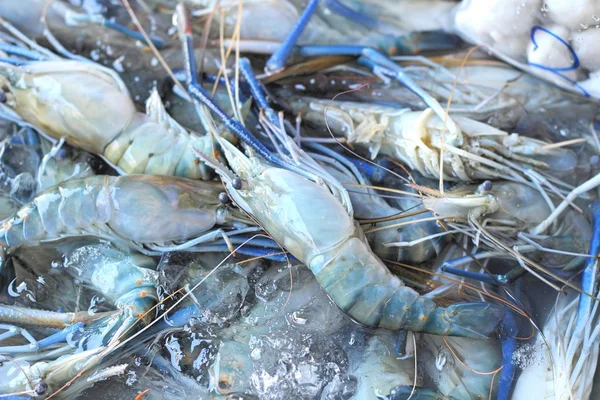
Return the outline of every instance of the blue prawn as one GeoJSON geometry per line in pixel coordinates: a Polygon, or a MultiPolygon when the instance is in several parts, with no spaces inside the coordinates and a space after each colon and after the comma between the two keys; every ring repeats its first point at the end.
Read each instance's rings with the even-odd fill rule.
{"type": "Polygon", "coordinates": [[[253,156],[248,157],[225,140],[219,139],[227,159],[235,174],[214,160],[205,160],[216,168],[235,203],[255,218],[275,240],[311,269],[320,284],[339,307],[364,325],[393,329],[404,329],[437,334],[484,338],[493,333],[502,318],[503,313],[501,309],[489,303],[460,303],[444,307],[438,306],[433,298],[420,295],[391,273],[388,269],[373,253],[367,243],[361,228],[355,224],[347,208],[325,187],[289,170],[271,166],[253,156]],[[482,319],[488,320],[487,324],[480,324],[482,319]]]}
{"type": "Polygon", "coordinates": [[[1,328],[8,330],[1,336],[3,341],[20,333],[29,343],[25,345],[2,345],[0,353],[12,356],[0,364],[0,372],[4,377],[0,383],[0,393],[30,393],[38,397],[45,397],[63,389],[62,395],[73,395],[91,386],[96,382],[124,372],[126,365],[118,365],[105,368],[104,361],[113,351],[114,345],[137,329],[148,324],[155,316],[150,312],[158,300],[156,288],[158,276],[155,262],[152,258],[118,249],[107,244],[91,244],[87,242],[61,242],[58,246],[63,255],[67,272],[93,290],[103,295],[105,299],[114,305],[116,310],[89,316],[84,322],[70,323],[67,317],[73,314],[0,305],[0,316],[1,328]],[[63,329],[41,340],[35,340],[33,336],[13,324],[40,327],[54,327],[63,329]],[[79,379],[65,389],[64,385],[78,375],[83,375],[85,379],[79,379]],[[60,316],[64,316],[59,324],[60,316]]]}

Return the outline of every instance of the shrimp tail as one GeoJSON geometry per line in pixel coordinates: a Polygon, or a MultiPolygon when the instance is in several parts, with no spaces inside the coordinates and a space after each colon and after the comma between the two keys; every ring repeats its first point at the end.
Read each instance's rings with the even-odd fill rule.
{"type": "Polygon", "coordinates": [[[422,296],[413,289],[405,285],[397,276],[393,275],[381,261],[374,255],[362,237],[358,235],[337,246],[330,257],[317,257],[308,265],[321,285],[338,306],[354,319],[365,325],[396,330],[403,329],[440,335],[468,337],[478,339],[485,339],[495,331],[502,320],[504,313],[502,309],[492,304],[482,302],[458,303],[445,307],[438,306],[432,297],[422,296]]]}

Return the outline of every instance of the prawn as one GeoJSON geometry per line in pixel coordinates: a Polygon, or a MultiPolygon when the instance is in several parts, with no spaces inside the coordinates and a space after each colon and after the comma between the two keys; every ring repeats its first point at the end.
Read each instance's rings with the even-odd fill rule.
{"type": "MultiPolygon", "coordinates": [[[[558,290],[558,287],[539,274],[539,270],[568,286],[575,287],[549,270],[549,268],[560,268],[566,271],[576,269],[587,256],[581,253],[583,243],[589,241],[592,231],[587,220],[572,210],[553,225],[552,231],[544,235],[531,233],[537,225],[550,218],[555,208],[553,203],[542,192],[517,182],[494,182],[487,181],[478,187],[467,186],[435,196],[430,191],[430,196],[422,197],[423,205],[445,222],[451,232],[462,234],[477,248],[482,248],[486,251],[474,252],[441,264],[442,270],[461,275],[460,271],[454,271],[454,267],[469,264],[476,259],[501,258],[512,258],[518,262],[520,266],[558,290]],[[537,256],[548,253],[537,260],[530,255],[537,256]]],[[[500,275],[500,282],[504,281],[505,277],[500,275]]]]}
{"type": "Polygon", "coordinates": [[[351,214],[329,190],[305,177],[283,168],[273,167],[252,156],[248,157],[225,140],[219,139],[227,159],[235,174],[214,160],[205,160],[217,170],[235,203],[255,218],[270,235],[299,260],[309,267],[319,282],[338,307],[360,322],[368,326],[392,329],[404,329],[438,334],[485,338],[495,330],[502,318],[502,309],[489,303],[460,303],[444,307],[438,306],[433,298],[420,295],[391,273],[369,248],[361,228],[355,225],[351,214]],[[488,324],[480,324],[483,318],[488,324]]]}
{"type": "MultiPolygon", "coordinates": [[[[440,58],[417,56],[397,56],[392,59],[402,65],[406,73],[418,84],[442,104],[450,103],[448,110],[450,115],[458,115],[486,123],[500,129],[512,129],[524,118],[528,119],[538,115],[541,109],[548,110],[549,115],[554,116],[559,111],[564,111],[568,105],[570,110],[575,106],[590,109],[595,112],[594,104],[570,93],[566,93],[539,78],[526,74],[501,61],[469,58],[465,63],[463,53],[457,52],[440,58]]],[[[311,87],[314,96],[330,99],[339,93],[345,91],[347,100],[365,103],[371,103],[399,108],[424,109],[424,102],[406,88],[370,78],[350,67],[339,66],[334,70],[322,70],[318,75],[298,76],[281,80],[275,75],[269,77],[269,82],[276,81],[285,87],[281,92],[280,97],[289,97],[291,92],[299,96],[305,95],[295,87],[311,87]],[[348,89],[367,82],[369,86],[347,93],[348,89]]]]}
{"type": "Polygon", "coordinates": [[[179,176],[194,179],[212,180],[210,170],[195,157],[193,149],[212,155],[214,146],[210,136],[201,136],[189,132],[168,115],[157,91],[153,91],[147,102],[145,114],[137,112],[124,84],[118,76],[90,63],[63,60],[31,62],[21,66],[0,63],[0,86],[8,99],[3,106],[5,116],[18,122],[30,124],[51,139],[57,140],[64,139],[68,144],[98,155],[123,174],[141,173],[179,176]]]}
{"type": "Polygon", "coordinates": [[[166,243],[171,244],[191,239],[194,244],[214,241],[224,233],[220,230],[208,232],[217,225],[228,225],[232,227],[246,227],[249,222],[245,215],[221,202],[218,197],[222,190],[219,184],[174,177],[146,175],[135,175],[115,177],[99,175],[60,183],[39,194],[29,203],[25,205],[12,217],[5,221],[0,231],[1,243],[10,249],[23,245],[30,246],[43,242],[50,242],[69,237],[91,236],[105,239],[128,248],[133,248],[148,254],[153,254],[152,249],[162,252],[170,247],[159,246],[166,243]]]}
{"type": "MultiPolygon", "coordinates": [[[[86,326],[81,322],[66,325],[64,329],[42,340],[36,340],[26,331],[10,325],[1,325],[7,332],[1,336],[4,340],[19,333],[30,343],[26,345],[0,346],[0,353],[14,356],[1,365],[5,379],[0,382],[0,393],[26,392],[45,397],[63,386],[79,373],[86,373],[86,379],[81,379],[67,389],[65,393],[75,394],[110,376],[124,372],[126,364],[101,370],[102,362],[111,352],[110,344],[131,333],[133,328],[147,325],[153,318],[150,311],[158,301],[156,263],[152,258],[118,249],[106,244],[83,244],[79,241],[58,245],[63,252],[66,271],[85,285],[102,294],[118,310],[89,317],[86,326]]],[[[45,326],[56,327],[56,316],[64,313],[20,308],[12,314],[13,307],[0,305],[0,321],[41,327],[45,326]]]]}
{"type": "Polygon", "coordinates": [[[305,119],[330,128],[332,132],[346,136],[349,142],[367,146],[372,158],[380,154],[389,156],[427,177],[455,181],[470,181],[478,179],[509,179],[524,183],[526,175],[525,167],[532,167],[553,172],[573,168],[576,163],[575,154],[566,149],[549,147],[549,143],[516,134],[510,134],[483,123],[461,116],[452,116],[458,129],[453,131],[445,130],[445,122],[429,109],[418,111],[350,102],[320,100],[303,98],[293,102],[295,111],[302,114],[305,119]],[[443,150],[443,169],[440,163],[440,154],[443,150]]]}

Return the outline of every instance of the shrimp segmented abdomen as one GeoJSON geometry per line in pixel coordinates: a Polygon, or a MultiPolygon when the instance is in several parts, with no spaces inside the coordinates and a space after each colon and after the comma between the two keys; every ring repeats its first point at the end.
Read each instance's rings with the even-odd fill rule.
{"type": "Polygon", "coordinates": [[[318,281],[340,308],[365,325],[390,329],[403,329],[428,332],[433,334],[481,338],[489,335],[495,330],[503,314],[501,309],[488,303],[458,303],[445,308],[438,306],[432,298],[419,295],[416,291],[408,287],[396,276],[391,273],[371,251],[366,243],[358,237],[352,237],[336,249],[335,254],[325,266],[316,266],[312,263],[308,266],[313,270],[318,281]],[[481,324],[480,318],[484,315],[489,319],[490,325],[481,324]]]}
{"type": "Polygon", "coordinates": [[[111,163],[127,174],[149,174],[173,176],[180,176],[192,179],[210,180],[213,176],[212,172],[196,159],[194,149],[206,154],[210,154],[212,149],[210,137],[191,134],[183,129],[170,129],[152,120],[148,116],[140,114],[129,128],[120,134],[106,146],[102,155],[111,163]]]}
{"type": "Polygon", "coordinates": [[[0,233],[7,246],[27,245],[77,236],[93,236],[128,243],[149,244],[188,240],[208,231],[217,224],[217,211],[220,206],[218,195],[221,189],[216,185],[206,182],[166,176],[143,175],[117,176],[97,176],[64,182],[43,192],[3,224],[0,233]]]}
{"type": "MultiPolygon", "coordinates": [[[[15,246],[26,243],[32,243],[43,240],[48,237],[59,238],[63,235],[68,234],[87,225],[92,225],[98,221],[97,190],[91,191],[76,186],[80,181],[68,181],[47,190],[38,196],[30,203],[17,212],[15,216],[5,222],[2,231],[7,246],[15,246]],[[74,204],[73,212],[65,209],[74,204]],[[70,226],[66,224],[76,222],[70,226]]],[[[91,177],[84,181],[94,181],[95,185],[90,185],[97,189],[101,189],[104,183],[103,177],[91,177]]]]}

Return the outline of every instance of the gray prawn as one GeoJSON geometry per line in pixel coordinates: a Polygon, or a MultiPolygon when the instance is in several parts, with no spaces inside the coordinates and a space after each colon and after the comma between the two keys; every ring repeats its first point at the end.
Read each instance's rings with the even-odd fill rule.
{"type": "Polygon", "coordinates": [[[76,179],[61,183],[44,191],[23,207],[0,228],[0,241],[9,249],[24,245],[29,246],[70,237],[90,236],[106,239],[116,244],[154,255],[150,249],[166,250],[161,245],[170,244],[178,248],[175,243],[192,239],[197,243],[219,239],[223,231],[211,230],[218,225],[228,225],[232,227],[247,227],[248,218],[242,213],[221,203],[219,198],[222,188],[218,183],[214,183],[167,176],[135,175],[115,177],[99,175],[83,179],[76,179]]]}

